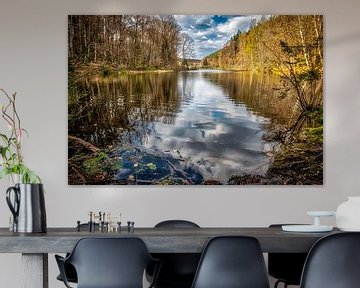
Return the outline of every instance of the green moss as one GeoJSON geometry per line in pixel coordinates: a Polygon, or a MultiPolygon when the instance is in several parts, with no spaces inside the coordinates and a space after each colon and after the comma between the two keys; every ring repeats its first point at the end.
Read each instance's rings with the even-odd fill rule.
{"type": "Polygon", "coordinates": [[[108,157],[106,153],[102,152],[99,152],[92,158],[85,160],[83,164],[85,172],[89,175],[92,176],[99,174],[104,172],[104,163],[108,157]]]}
{"type": "Polygon", "coordinates": [[[91,177],[106,173],[112,172],[113,171],[117,171],[121,166],[121,159],[115,158],[117,159],[111,158],[108,155],[108,154],[102,151],[95,154],[92,158],[88,159],[83,162],[83,167],[86,174],[91,177]]]}
{"type": "Polygon", "coordinates": [[[306,137],[313,142],[317,143],[319,142],[323,142],[323,127],[322,125],[317,127],[311,128],[306,128],[305,131],[306,137]]]}
{"type": "Polygon", "coordinates": [[[323,124],[323,108],[321,107],[313,107],[310,109],[306,110],[306,113],[307,117],[311,118],[312,122],[314,123],[313,127],[319,126],[323,124]]]}
{"type": "Polygon", "coordinates": [[[183,179],[170,176],[163,179],[162,179],[155,184],[162,185],[185,185],[190,184],[184,180],[183,179]]]}
{"type": "Polygon", "coordinates": [[[124,69],[122,69],[118,71],[118,75],[122,76],[127,75],[128,75],[128,71],[124,69]]]}

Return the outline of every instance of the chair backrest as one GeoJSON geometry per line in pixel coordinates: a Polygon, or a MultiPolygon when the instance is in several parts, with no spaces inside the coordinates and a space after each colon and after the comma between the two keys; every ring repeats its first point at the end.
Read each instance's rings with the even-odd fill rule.
{"type": "Polygon", "coordinates": [[[75,267],[78,279],[78,288],[88,288],[92,287],[111,288],[143,288],[143,274],[145,269],[153,260],[149,253],[145,244],[140,238],[82,238],[77,243],[67,260],[70,263],[75,267]]]}
{"type": "MultiPolygon", "coordinates": [[[[269,275],[284,282],[289,285],[299,285],[300,283],[301,276],[306,258],[308,253],[268,253],[268,271],[269,275]]],[[[268,228],[281,228],[282,225],[291,225],[289,224],[271,224],[268,228]]]]}
{"type": "Polygon", "coordinates": [[[195,277],[192,288],[268,288],[269,284],[265,264],[260,245],[256,238],[244,236],[221,236],[210,239],[202,255],[195,277]]]}
{"type": "MultiPolygon", "coordinates": [[[[193,281],[194,276],[200,259],[200,253],[162,253],[160,254],[155,254],[157,259],[158,258],[162,260],[162,267],[159,274],[157,281],[157,287],[190,287],[193,281]]],[[[186,220],[168,220],[157,223],[154,228],[169,228],[173,229],[180,228],[200,228],[200,226],[193,222],[186,220]]]]}
{"type": "Polygon", "coordinates": [[[333,234],[322,238],[316,242],[310,251],[307,260],[306,260],[300,287],[305,288],[356,288],[360,287],[360,232],[349,232],[347,233],[343,233],[333,234]]]}
{"type": "Polygon", "coordinates": [[[186,220],[166,220],[156,224],[154,227],[157,228],[200,228],[200,226],[193,222],[186,220]]]}

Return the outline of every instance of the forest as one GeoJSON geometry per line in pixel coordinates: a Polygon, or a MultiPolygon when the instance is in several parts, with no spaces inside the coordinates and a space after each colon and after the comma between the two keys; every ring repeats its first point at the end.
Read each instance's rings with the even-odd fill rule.
{"type": "Polygon", "coordinates": [[[178,66],[178,57],[190,58],[192,54],[191,41],[193,40],[185,33],[181,33],[180,27],[176,22],[174,16],[161,16],[155,15],[151,16],[137,15],[97,16],[85,16],[70,15],[68,19],[69,65],[94,64],[102,64],[102,72],[106,74],[105,69],[125,70],[174,69],[178,66]]]}
{"type": "Polygon", "coordinates": [[[314,126],[318,120],[322,120],[317,117],[322,114],[323,96],[323,23],[321,15],[306,16],[302,15],[293,15],[273,16],[269,19],[259,23],[253,22],[248,32],[239,32],[231,38],[222,49],[217,51],[203,59],[203,67],[222,69],[242,70],[254,72],[268,72],[280,76],[283,81],[281,86],[273,88],[279,90],[279,97],[296,97],[299,111],[298,117],[292,125],[291,129],[300,130],[306,125],[314,126]]]}
{"type": "MultiPolygon", "coordinates": [[[[78,83],[83,76],[97,75],[104,77],[111,75],[124,75],[146,71],[179,71],[191,69],[203,69],[239,71],[246,71],[250,73],[271,75],[278,79],[271,87],[272,92],[265,95],[267,104],[271,96],[271,111],[284,110],[282,103],[291,99],[292,106],[288,109],[287,121],[278,121],[280,115],[273,115],[267,129],[268,133],[264,137],[264,141],[280,144],[274,149],[272,163],[266,175],[234,175],[229,180],[229,184],[322,184],[323,180],[323,17],[319,15],[276,15],[252,21],[248,29],[235,33],[220,49],[201,59],[194,59],[194,41],[189,34],[183,32],[173,15],[162,16],[158,15],[125,15],[107,16],[69,15],[68,20],[69,118],[69,151],[85,150],[89,148],[94,154],[99,148],[92,146],[92,140],[79,130],[79,119],[88,116],[79,114],[86,112],[82,102],[87,96],[78,83]]],[[[76,171],[83,183],[88,179],[77,154],[77,163],[72,163],[73,157],[69,158],[69,168],[76,171]]],[[[236,82],[226,83],[219,77],[218,82],[225,87],[233,86],[227,93],[236,98],[242,84],[236,82]]],[[[176,95],[176,86],[173,87],[172,95],[176,95]]],[[[128,118],[120,121],[130,122],[128,118]]],[[[145,108],[148,114],[152,111],[145,108]]],[[[112,176],[110,171],[106,177],[112,176]]],[[[163,82],[162,87],[168,85],[163,82]]]]}
{"type": "MultiPolygon", "coordinates": [[[[272,88],[278,92],[278,98],[294,98],[296,102],[290,112],[293,116],[286,126],[273,128],[269,135],[269,139],[278,139],[283,145],[274,158],[274,162],[267,174],[270,179],[277,179],[294,184],[303,183],[313,183],[322,184],[323,176],[323,17],[319,15],[279,15],[259,22],[253,21],[247,33],[240,31],[229,40],[223,48],[204,58],[202,63],[203,67],[227,70],[249,71],[255,73],[269,73],[279,76],[280,84],[272,88]]],[[[234,177],[234,181],[257,183],[264,182],[270,184],[274,182],[250,176],[248,177],[234,177]]],[[[276,123],[272,122],[273,127],[276,123]]]]}

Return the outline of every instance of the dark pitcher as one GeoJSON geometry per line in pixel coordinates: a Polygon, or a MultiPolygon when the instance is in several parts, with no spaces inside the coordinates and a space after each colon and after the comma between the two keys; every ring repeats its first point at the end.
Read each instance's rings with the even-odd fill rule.
{"type": "Polygon", "coordinates": [[[12,213],[14,218],[13,225],[13,231],[16,232],[32,233],[45,232],[47,231],[46,219],[46,215],[44,193],[42,184],[15,184],[15,186],[8,188],[6,192],[6,200],[9,207],[12,213]],[[12,203],[11,196],[12,193],[14,193],[13,197],[13,201],[12,203]]]}

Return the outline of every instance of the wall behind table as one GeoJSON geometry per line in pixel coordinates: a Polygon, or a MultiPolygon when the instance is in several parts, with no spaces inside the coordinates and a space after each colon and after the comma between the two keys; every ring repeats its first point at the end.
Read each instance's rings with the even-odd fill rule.
{"type": "MultiPolygon", "coordinates": [[[[265,226],[277,222],[311,222],[305,211],[313,209],[333,209],[349,195],[360,195],[358,187],[360,157],[359,153],[360,135],[359,131],[360,115],[359,83],[360,79],[360,33],[359,16],[360,2],[356,0],[316,0],[290,1],[246,0],[198,1],[152,0],[125,1],[67,0],[56,1],[42,0],[2,0],[0,4],[0,86],[10,92],[18,91],[18,104],[24,126],[31,134],[24,144],[24,152],[27,162],[42,178],[46,188],[48,226],[74,226],[77,219],[86,220],[87,210],[101,210],[123,213],[123,219],[136,221],[136,226],[151,226],[165,218],[186,218],[197,222],[202,226],[265,226]],[[67,14],[118,14],[147,14],[151,13],[172,14],[212,13],[233,14],[269,13],[278,14],[325,14],[325,185],[320,187],[268,187],[264,186],[248,187],[73,187],[67,186],[67,14]]],[[[4,287],[20,287],[20,255],[4,255],[0,256],[0,278],[4,287]]],[[[8,225],[8,210],[3,196],[0,206],[0,226],[8,225]]],[[[54,280],[56,273],[55,260],[50,256],[50,287],[63,287],[54,280]]],[[[0,184],[0,188],[4,193],[8,183],[4,179],[0,184]]],[[[334,224],[333,219],[326,222],[334,224]]]]}

